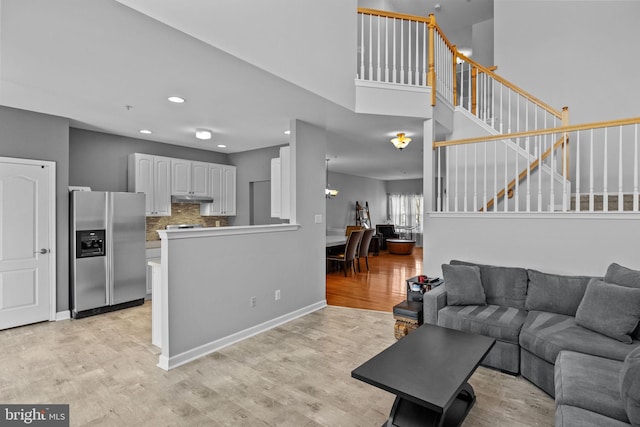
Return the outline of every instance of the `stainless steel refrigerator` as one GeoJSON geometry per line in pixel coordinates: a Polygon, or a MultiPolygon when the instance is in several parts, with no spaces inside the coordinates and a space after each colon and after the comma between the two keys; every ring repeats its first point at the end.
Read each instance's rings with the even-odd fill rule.
{"type": "Polygon", "coordinates": [[[145,194],[139,193],[84,191],[71,191],[70,196],[70,258],[71,262],[70,275],[70,298],[72,317],[77,318],[142,304],[146,293],[146,265],[145,242],[146,238],[145,203],[145,194]]]}

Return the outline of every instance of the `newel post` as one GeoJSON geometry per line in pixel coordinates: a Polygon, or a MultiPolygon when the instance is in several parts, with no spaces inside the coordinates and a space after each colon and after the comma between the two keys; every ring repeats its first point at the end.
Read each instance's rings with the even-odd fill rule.
{"type": "Polygon", "coordinates": [[[478,70],[476,66],[472,66],[471,71],[471,103],[472,101],[471,109],[471,113],[476,116],[477,98],[477,76],[478,70]]]}
{"type": "Polygon", "coordinates": [[[435,50],[435,35],[436,19],[434,14],[429,14],[429,18],[430,20],[428,26],[429,32],[429,37],[428,44],[429,42],[428,55],[428,69],[427,80],[428,84],[431,88],[432,93],[431,101],[431,105],[434,106],[436,105],[436,82],[434,54],[435,50]]]}
{"type": "MultiPolygon", "coordinates": [[[[562,151],[563,169],[563,175],[566,180],[570,180],[570,173],[569,169],[570,165],[570,155],[568,146],[569,142],[569,134],[565,133],[563,136],[563,147],[562,151]]],[[[562,108],[562,126],[564,127],[569,126],[569,109],[567,105],[562,108]]]]}
{"type": "Polygon", "coordinates": [[[458,53],[456,45],[452,45],[452,70],[453,76],[452,80],[453,86],[453,105],[456,106],[458,105],[457,96],[457,57],[458,53]]]}

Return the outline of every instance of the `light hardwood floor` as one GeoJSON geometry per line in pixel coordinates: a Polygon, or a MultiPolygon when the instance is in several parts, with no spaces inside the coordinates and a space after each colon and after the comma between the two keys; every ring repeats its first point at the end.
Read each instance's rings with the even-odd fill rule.
{"type": "MultiPolygon", "coordinates": [[[[328,307],[251,338],[169,372],[156,367],[160,350],[151,345],[150,304],[84,319],[41,323],[0,332],[0,403],[69,403],[71,426],[379,426],[386,420],[394,398],[391,394],[350,378],[350,371],[395,341],[393,337],[393,320],[390,313],[337,307],[328,307]]],[[[463,426],[553,426],[553,400],[525,380],[480,367],[470,380],[479,398],[463,426]]]]}

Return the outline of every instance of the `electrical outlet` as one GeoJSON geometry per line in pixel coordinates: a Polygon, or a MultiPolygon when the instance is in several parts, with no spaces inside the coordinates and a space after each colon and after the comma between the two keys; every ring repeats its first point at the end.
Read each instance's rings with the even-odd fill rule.
{"type": "Polygon", "coordinates": [[[250,300],[250,306],[251,308],[255,308],[257,303],[257,298],[254,296],[252,296],[250,300]]]}
{"type": "Polygon", "coordinates": [[[281,296],[281,292],[279,289],[275,291],[275,301],[280,300],[281,296]]]}

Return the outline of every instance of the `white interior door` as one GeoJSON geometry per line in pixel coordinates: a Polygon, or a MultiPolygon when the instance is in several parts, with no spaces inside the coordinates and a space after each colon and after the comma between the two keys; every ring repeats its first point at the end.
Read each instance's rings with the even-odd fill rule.
{"type": "Polygon", "coordinates": [[[54,262],[51,249],[55,244],[50,238],[51,218],[54,214],[51,190],[55,175],[51,173],[54,166],[49,162],[21,161],[17,159],[0,158],[0,329],[8,328],[51,319],[52,315],[52,291],[51,286],[55,281],[54,277],[55,269],[51,266],[54,262]]]}

